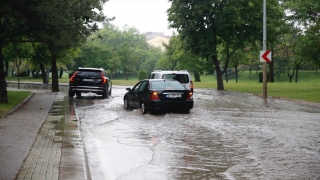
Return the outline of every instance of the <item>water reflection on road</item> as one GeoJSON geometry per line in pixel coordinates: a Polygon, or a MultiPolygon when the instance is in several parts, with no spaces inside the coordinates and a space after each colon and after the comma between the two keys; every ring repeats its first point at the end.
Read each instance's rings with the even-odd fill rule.
{"type": "Polygon", "coordinates": [[[195,90],[195,108],[188,114],[177,112],[164,112],[142,115],[139,110],[124,111],[122,100],[126,87],[114,86],[112,92],[112,96],[107,100],[93,94],[85,94],[80,98],[73,98],[85,143],[89,164],[91,179],[320,179],[320,108],[319,104],[301,103],[283,100],[269,99],[266,104],[261,98],[240,93],[220,92],[213,90],[195,90]]]}

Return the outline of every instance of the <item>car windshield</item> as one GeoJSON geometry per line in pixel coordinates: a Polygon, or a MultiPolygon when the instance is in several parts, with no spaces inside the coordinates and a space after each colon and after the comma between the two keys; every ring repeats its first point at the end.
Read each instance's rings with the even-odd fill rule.
{"type": "Polygon", "coordinates": [[[163,80],[165,81],[154,81],[150,83],[151,87],[149,88],[156,90],[163,90],[167,89],[174,90],[184,90],[185,88],[182,84],[177,81],[167,81],[163,80]]]}

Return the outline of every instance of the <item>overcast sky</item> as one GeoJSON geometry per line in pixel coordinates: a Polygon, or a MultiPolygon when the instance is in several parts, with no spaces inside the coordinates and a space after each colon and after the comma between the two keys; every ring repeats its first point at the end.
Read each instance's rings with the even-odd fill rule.
{"type": "Polygon", "coordinates": [[[173,30],[169,30],[168,27],[167,15],[166,11],[170,6],[171,3],[168,2],[168,0],[110,0],[104,4],[104,14],[108,17],[116,17],[116,19],[110,23],[112,23],[121,29],[124,25],[128,25],[130,27],[136,27],[141,33],[150,32],[164,32],[164,34],[170,36],[173,30]]]}

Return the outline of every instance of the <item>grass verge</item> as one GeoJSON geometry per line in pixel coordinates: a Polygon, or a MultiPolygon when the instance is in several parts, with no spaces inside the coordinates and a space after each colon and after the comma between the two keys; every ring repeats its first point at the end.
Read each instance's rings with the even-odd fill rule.
{"type": "Polygon", "coordinates": [[[31,92],[27,91],[8,91],[8,103],[4,104],[0,103],[0,117],[1,117],[5,114],[9,112],[15,108],[21,103],[29,96],[31,95],[31,92]]]}

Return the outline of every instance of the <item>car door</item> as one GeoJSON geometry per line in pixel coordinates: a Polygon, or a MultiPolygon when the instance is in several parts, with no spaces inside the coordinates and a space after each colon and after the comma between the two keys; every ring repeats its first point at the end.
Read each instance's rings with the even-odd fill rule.
{"type": "Polygon", "coordinates": [[[141,84],[138,89],[137,94],[137,106],[141,106],[140,105],[141,100],[145,98],[147,95],[146,95],[148,92],[149,81],[142,81],[141,84]]]}
{"type": "Polygon", "coordinates": [[[127,97],[128,99],[127,98],[129,105],[133,108],[138,108],[135,103],[137,98],[137,91],[141,84],[141,82],[139,82],[127,93],[127,97]]]}
{"type": "Polygon", "coordinates": [[[140,103],[142,99],[146,96],[148,85],[148,81],[141,81],[140,85],[139,86],[135,92],[135,96],[134,103],[135,107],[139,108],[140,107],[140,103]]]}

